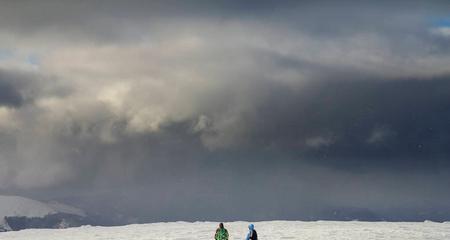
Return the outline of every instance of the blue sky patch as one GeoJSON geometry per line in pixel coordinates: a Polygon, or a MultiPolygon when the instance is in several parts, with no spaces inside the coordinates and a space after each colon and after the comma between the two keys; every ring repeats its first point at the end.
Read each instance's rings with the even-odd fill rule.
{"type": "Polygon", "coordinates": [[[450,17],[446,18],[437,18],[432,20],[432,25],[435,27],[450,27],[450,17]]]}

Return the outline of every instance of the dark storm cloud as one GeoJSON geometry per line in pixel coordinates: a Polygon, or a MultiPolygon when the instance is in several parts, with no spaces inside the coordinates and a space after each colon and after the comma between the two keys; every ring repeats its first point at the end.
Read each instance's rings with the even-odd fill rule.
{"type": "Polygon", "coordinates": [[[7,1],[3,3],[0,12],[0,25],[4,31],[25,36],[41,37],[50,36],[59,41],[75,40],[79,42],[90,42],[95,41],[106,42],[137,41],[139,37],[150,30],[157,39],[156,33],[166,33],[168,29],[181,25],[185,30],[200,27],[199,22],[206,21],[222,22],[227,21],[249,21],[260,22],[275,27],[288,28],[292,31],[299,31],[308,32],[318,37],[333,37],[365,31],[383,32],[384,34],[401,36],[405,33],[417,33],[417,26],[426,26],[432,24],[432,20],[447,14],[445,10],[450,5],[445,1],[424,2],[420,1],[379,1],[375,3],[370,1],[324,1],[320,2],[310,1],[284,1],[280,3],[273,1],[185,1],[146,1],[136,0],[124,2],[120,1],[59,1],[49,0],[41,1],[37,4],[27,1],[7,1]]]}
{"type": "Polygon", "coordinates": [[[308,219],[329,218],[336,210],[369,216],[396,218],[395,211],[433,209],[450,210],[448,187],[450,180],[450,114],[449,39],[443,26],[435,26],[432,20],[448,14],[449,4],[445,1],[377,1],[276,2],[272,1],[126,1],[13,1],[2,3],[0,10],[0,49],[15,49],[14,54],[0,61],[0,98],[0,170],[1,190],[44,199],[58,198],[103,214],[115,210],[126,216],[137,216],[141,221],[222,219],[308,219]],[[34,56],[38,61],[24,61],[23,56],[34,56]]]}
{"type": "Polygon", "coordinates": [[[434,208],[448,209],[447,201],[450,197],[445,189],[449,181],[450,169],[448,139],[450,117],[447,110],[450,100],[448,76],[429,79],[355,79],[350,76],[335,78],[312,82],[300,90],[272,85],[266,89],[266,96],[252,111],[242,115],[241,123],[248,127],[246,141],[229,149],[211,151],[204,148],[200,139],[192,135],[190,122],[168,124],[160,134],[126,138],[112,146],[87,143],[78,151],[88,155],[80,156],[79,160],[94,156],[97,160],[94,166],[87,160],[90,171],[81,166],[83,184],[98,183],[105,192],[90,200],[112,201],[144,221],[211,219],[215,220],[226,219],[233,220],[245,218],[255,220],[279,218],[290,219],[304,219],[331,218],[333,211],[343,211],[343,217],[354,214],[367,219],[405,219],[416,220],[433,217],[434,208]],[[418,208],[430,215],[420,216],[413,214],[418,208]],[[118,198],[116,188],[126,188],[118,198]]]}
{"type": "Polygon", "coordinates": [[[18,89],[14,86],[14,79],[11,79],[11,76],[7,76],[7,75],[1,72],[0,73],[0,105],[14,107],[18,107],[23,104],[23,100],[24,100],[18,89]]]}
{"type": "Polygon", "coordinates": [[[25,103],[31,103],[41,97],[63,96],[68,94],[70,90],[55,78],[36,72],[18,69],[0,69],[0,105],[9,107],[18,108],[22,107],[25,103]]]}
{"type": "Polygon", "coordinates": [[[292,153],[302,158],[312,158],[314,163],[321,164],[341,165],[350,170],[354,167],[377,167],[386,168],[403,166],[408,169],[425,170],[429,167],[435,170],[448,166],[449,126],[450,116],[448,111],[450,96],[447,92],[450,82],[447,76],[425,79],[377,79],[357,78],[353,75],[336,76],[308,83],[302,90],[294,90],[284,87],[272,86],[266,90],[268,97],[261,103],[255,106],[254,111],[247,115],[244,120],[251,129],[249,130],[251,137],[248,141],[249,146],[257,148],[273,148],[292,153]],[[314,139],[318,143],[314,146],[314,139]]]}
{"type": "Polygon", "coordinates": [[[126,2],[120,1],[60,1],[46,0],[36,4],[31,1],[4,2],[0,11],[0,26],[5,30],[23,36],[50,36],[59,40],[70,38],[82,42],[89,41],[113,42],[128,41],[136,41],[136,37],[150,30],[153,32],[166,31],[161,24],[170,27],[181,23],[180,19],[203,20],[211,19],[220,20],[245,17],[258,18],[259,13],[268,14],[280,8],[283,9],[294,4],[287,2],[282,6],[272,2],[256,1],[243,2],[225,1],[168,1],[164,2],[135,0],[126,2]],[[58,31],[64,31],[64,34],[59,34],[58,31]]]}

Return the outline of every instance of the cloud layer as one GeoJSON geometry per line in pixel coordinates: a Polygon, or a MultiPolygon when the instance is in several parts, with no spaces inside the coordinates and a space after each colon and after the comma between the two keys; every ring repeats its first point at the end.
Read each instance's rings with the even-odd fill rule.
{"type": "Polygon", "coordinates": [[[309,1],[280,4],[262,1],[242,3],[223,1],[148,2],[134,1],[130,3],[94,1],[77,2],[43,1],[39,2],[6,2],[0,10],[0,186],[3,191],[68,198],[100,199],[111,195],[116,199],[125,191],[128,197],[119,204],[130,214],[143,214],[145,219],[214,218],[212,210],[218,208],[229,217],[270,218],[293,218],[307,215],[304,211],[312,206],[353,206],[378,210],[394,207],[448,206],[449,195],[444,190],[449,180],[449,135],[450,43],[446,25],[432,20],[444,18],[449,6],[446,2],[425,3],[410,1],[400,4],[385,2],[375,5],[369,2],[315,3],[309,1]],[[189,210],[184,204],[203,202],[206,207],[189,210]],[[132,206],[146,206],[149,210],[141,213],[132,206]],[[273,192],[292,200],[275,200],[273,192]],[[262,208],[268,209],[268,214],[256,213],[262,208]],[[253,196],[259,197],[253,201],[241,199],[253,196]],[[86,194],[93,189],[99,194],[86,194]]]}

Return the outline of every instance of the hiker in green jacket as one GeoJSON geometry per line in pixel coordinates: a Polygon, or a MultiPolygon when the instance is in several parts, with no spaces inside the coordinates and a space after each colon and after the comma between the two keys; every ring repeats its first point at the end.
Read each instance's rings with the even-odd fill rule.
{"type": "Polygon", "coordinates": [[[220,222],[219,227],[216,231],[215,238],[215,240],[228,240],[228,232],[224,227],[223,223],[221,223],[220,222]]]}

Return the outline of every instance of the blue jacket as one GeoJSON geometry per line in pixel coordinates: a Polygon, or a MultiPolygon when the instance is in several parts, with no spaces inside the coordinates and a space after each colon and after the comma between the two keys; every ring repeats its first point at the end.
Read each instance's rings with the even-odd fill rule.
{"type": "Polygon", "coordinates": [[[254,225],[252,224],[250,224],[248,228],[249,228],[249,231],[247,235],[246,240],[256,240],[258,239],[257,237],[257,233],[255,229],[254,231],[254,225]]]}

